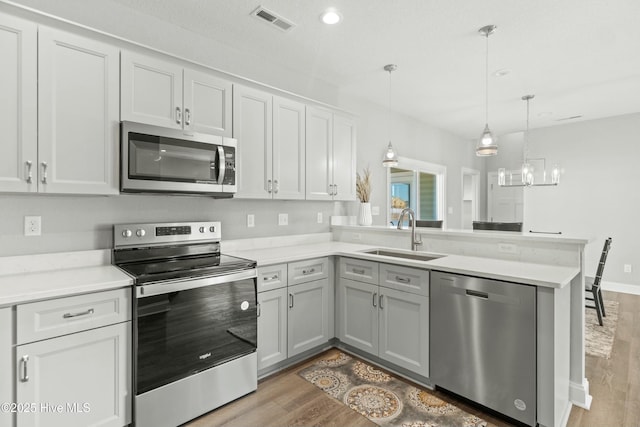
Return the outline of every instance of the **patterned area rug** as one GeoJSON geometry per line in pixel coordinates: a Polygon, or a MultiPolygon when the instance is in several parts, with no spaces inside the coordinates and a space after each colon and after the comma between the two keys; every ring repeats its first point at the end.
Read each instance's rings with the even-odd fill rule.
{"type": "Polygon", "coordinates": [[[320,360],[313,365],[298,372],[300,376],[320,388],[328,394],[381,426],[424,427],[448,426],[471,427],[487,426],[486,421],[466,412],[422,389],[415,387],[376,368],[341,352],[336,352],[320,360]]]}
{"type": "Polygon", "coordinates": [[[610,358],[618,320],[618,307],[619,303],[617,301],[605,300],[604,305],[606,317],[603,317],[603,326],[599,325],[595,309],[586,309],[585,320],[585,350],[586,354],[603,358],[608,359],[610,358]]]}

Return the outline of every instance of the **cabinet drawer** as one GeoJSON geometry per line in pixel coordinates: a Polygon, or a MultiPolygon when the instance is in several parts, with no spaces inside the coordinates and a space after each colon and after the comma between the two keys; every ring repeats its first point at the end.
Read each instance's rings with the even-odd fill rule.
{"type": "Polygon", "coordinates": [[[260,267],[259,266],[257,275],[258,277],[257,291],[258,293],[288,286],[287,285],[287,264],[278,264],[276,265],[260,267]]]}
{"type": "Polygon", "coordinates": [[[26,304],[18,305],[16,314],[17,324],[17,344],[22,344],[54,337],[126,321],[131,319],[131,290],[127,288],[56,299],[26,304]]]}
{"type": "Polygon", "coordinates": [[[288,285],[293,285],[321,279],[328,277],[328,269],[329,265],[327,256],[323,258],[320,258],[296,262],[290,263],[288,265],[288,285]]]}
{"type": "Polygon", "coordinates": [[[378,284],[379,274],[378,267],[378,263],[371,261],[342,257],[339,264],[340,277],[376,285],[378,284]]]}
{"type": "Polygon", "coordinates": [[[429,271],[396,265],[388,264],[380,264],[380,285],[385,287],[427,296],[429,295],[429,271]]]}

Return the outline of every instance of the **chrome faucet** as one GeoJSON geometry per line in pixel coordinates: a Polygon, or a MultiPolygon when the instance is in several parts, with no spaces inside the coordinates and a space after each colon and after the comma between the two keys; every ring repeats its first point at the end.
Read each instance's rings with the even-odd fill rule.
{"type": "Polygon", "coordinates": [[[423,244],[421,238],[416,238],[416,234],[415,230],[416,224],[415,212],[410,208],[404,208],[401,212],[398,221],[397,229],[402,231],[402,222],[405,214],[408,214],[408,218],[411,223],[411,230],[412,250],[417,251],[419,245],[423,244]]]}

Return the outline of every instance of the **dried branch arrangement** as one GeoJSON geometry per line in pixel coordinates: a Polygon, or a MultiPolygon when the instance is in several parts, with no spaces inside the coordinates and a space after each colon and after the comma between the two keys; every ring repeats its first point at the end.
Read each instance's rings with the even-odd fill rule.
{"type": "Polygon", "coordinates": [[[356,193],[358,198],[360,202],[365,203],[370,201],[371,189],[371,175],[370,170],[368,167],[363,170],[363,174],[362,176],[358,173],[356,173],[356,193]]]}

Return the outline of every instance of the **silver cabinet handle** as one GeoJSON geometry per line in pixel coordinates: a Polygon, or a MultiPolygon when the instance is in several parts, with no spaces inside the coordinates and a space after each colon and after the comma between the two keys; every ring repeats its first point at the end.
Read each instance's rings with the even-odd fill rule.
{"type": "Polygon", "coordinates": [[[28,160],[27,162],[26,160],[27,173],[26,182],[30,184],[31,182],[32,184],[32,161],[28,160]]]}
{"type": "Polygon", "coordinates": [[[382,305],[384,295],[382,294],[380,294],[379,299],[379,305],[380,309],[383,309],[383,303],[382,305]]]}
{"type": "Polygon", "coordinates": [[[336,184],[334,184],[334,191],[333,195],[336,196],[334,195],[338,195],[338,185],[336,184]]]}
{"type": "Polygon", "coordinates": [[[267,189],[268,193],[272,193],[273,189],[272,180],[270,179],[268,180],[267,181],[267,189]]]}
{"type": "Polygon", "coordinates": [[[43,174],[41,181],[44,184],[48,183],[47,182],[47,162],[41,162],[41,163],[43,174]]]}
{"type": "Polygon", "coordinates": [[[258,302],[257,307],[257,317],[260,317],[261,315],[261,306],[258,302]]]}
{"type": "Polygon", "coordinates": [[[176,121],[177,124],[181,124],[182,120],[182,114],[181,109],[180,107],[176,107],[175,117],[176,121]]]}
{"type": "Polygon", "coordinates": [[[218,146],[217,149],[219,160],[219,170],[217,180],[217,184],[222,185],[223,184],[226,171],[226,160],[224,148],[223,146],[218,146]]]}
{"type": "Polygon", "coordinates": [[[352,269],[353,273],[356,274],[364,275],[365,274],[365,270],[363,269],[354,269],[356,268],[352,269]]]}
{"type": "Polygon", "coordinates": [[[377,292],[374,292],[373,295],[373,299],[372,303],[373,307],[377,307],[376,303],[377,299],[377,292]]]}
{"type": "Polygon", "coordinates": [[[270,277],[263,277],[263,281],[268,281],[277,280],[279,277],[280,276],[276,274],[270,277]]]}
{"type": "Polygon", "coordinates": [[[308,270],[304,270],[303,269],[302,274],[305,275],[311,274],[315,272],[315,268],[312,268],[308,270]]]}
{"type": "Polygon", "coordinates": [[[411,279],[409,278],[405,278],[400,276],[396,276],[395,279],[397,281],[403,283],[410,283],[411,281],[411,279]]]}
{"type": "Polygon", "coordinates": [[[274,194],[277,194],[279,190],[279,185],[278,180],[274,180],[273,182],[274,184],[274,191],[273,189],[274,194]]]}
{"type": "Polygon", "coordinates": [[[83,312],[75,313],[65,313],[63,316],[65,319],[83,316],[90,315],[94,314],[94,309],[92,308],[83,312]]]}
{"type": "Polygon", "coordinates": [[[294,298],[293,294],[289,294],[290,303],[289,304],[289,308],[293,308],[294,304],[294,298]]]}
{"type": "Polygon", "coordinates": [[[21,358],[20,362],[22,365],[22,374],[20,380],[22,382],[27,382],[29,381],[28,370],[28,366],[29,356],[25,355],[21,358]]]}
{"type": "Polygon", "coordinates": [[[191,114],[189,109],[187,108],[185,108],[184,117],[185,125],[189,126],[191,123],[191,114]]]}
{"type": "Polygon", "coordinates": [[[328,194],[332,196],[333,196],[333,184],[329,184],[329,189],[328,194]]]}

